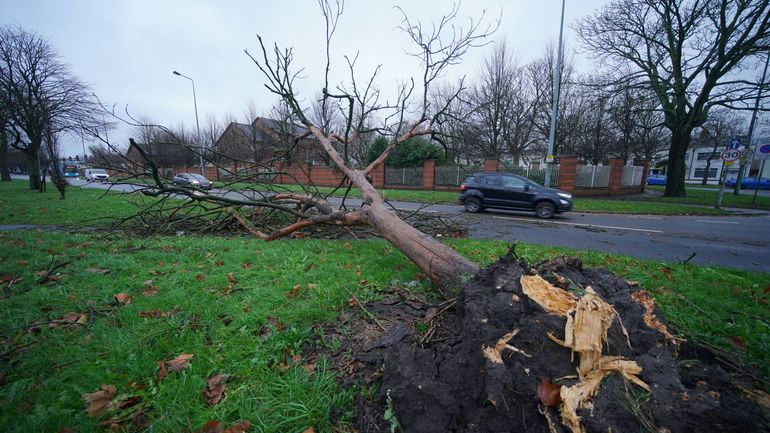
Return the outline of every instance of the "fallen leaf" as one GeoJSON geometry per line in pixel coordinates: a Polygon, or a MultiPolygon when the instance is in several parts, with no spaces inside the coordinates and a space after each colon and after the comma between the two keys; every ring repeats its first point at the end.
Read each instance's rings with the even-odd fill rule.
{"type": "Polygon", "coordinates": [[[115,301],[119,304],[124,305],[130,304],[132,299],[131,296],[125,293],[119,293],[113,296],[113,297],[115,301]]]}
{"type": "Polygon", "coordinates": [[[157,276],[161,275],[161,272],[157,270],[153,270],[149,271],[149,274],[153,276],[157,276]]]}
{"type": "Polygon", "coordinates": [[[147,311],[143,311],[139,312],[139,317],[146,318],[156,318],[165,317],[169,316],[170,313],[161,311],[162,310],[156,309],[155,310],[147,311]]]}
{"type": "Polygon", "coordinates": [[[343,245],[343,248],[347,248],[348,249],[352,248],[352,246],[349,242],[345,242],[343,245]]]}
{"type": "Polygon", "coordinates": [[[205,275],[201,274],[197,274],[195,278],[196,278],[196,280],[200,281],[204,281],[205,279],[205,275]]]}
{"type": "Polygon", "coordinates": [[[310,263],[309,266],[308,264],[304,270],[306,272],[307,272],[317,267],[315,263],[310,263]]]}
{"type": "Polygon", "coordinates": [[[112,401],[116,393],[116,389],[114,385],[102,384],[100,390],[93,393],[86,393],[83,397],[89,406],[86,410],[89,416],[94,417],[101,415],[110,409],[112,401]]]}
{"type": "Polygon", "coordinates": [[[166,366],[165,362],[161,361],[157,364],[159,365],[157,375],[157,381],[159,382],[163,380],[168,374],[168,370],[166,366]]]}
{"type": "Polygon", "coordinates": [[[244,313],[249,313],[251,311],[251,307],[250,305],[247,305],[243,306],[243,309],[244,313]]]}
{"type": "Polygon", "coordinates": [[[160,288],[160,287],[156,285],[154,286],[146,287],[142,290],[142,294],[145,296],[153,296],[159,292],[160,288]]]}
{"type": "Polygon", "coordinates": [[[89,268],[85,270],[88,272],[100,274],[106,274],[110,272],[110,269],[100,268],[89,268]]]}
{"type": "Polygon", "coordinates": [[[227,276],[228,281],[233,285],[236,285],[238,282],[238,280],[234,278],[233,273],[228,273],[227,276]]]}
{"type": "Polygon", "coordinates": [[[311,426],[301,432],[304,433],[315,433],[315,431],[313,427],[311,426]]]}
{"type": "Polygon", "coordinates": [[[662,272],[667,279],[670,279],[671,277],[672,269],[665,267],[661,269],[662,272]]]}
{"type": "Polygon", "coordinates": [[[252,268],[252,264],[251,264],[247,262],[245,263],[243,263],[242,266],[244,269],[248,269],[252,268]]]}
{"type": "Polygon", "coordinates": [[[75,430],[70,427],[64,427],[62,428],[55,433],[76,433],[75,430]]]}
{"type": "Polygon", "coordinates": [[[246,420],[239,422],[224,430],[223,433],[243,433],[247,432],[250,428],[250,422],[246,420]]]}
{"type": "Polygon", "coordinates": [[[300,288],[301,290],[301,285],[297,283],[287,295],[287,298],[290,299],[297,298],[299,294],[300,288]]]}
{"type": "Polygon", "coordinates": [[[29,260],[17,260],[17,265],[22,266],[27,266],[29,262],[27,261],[29,260]]]}
{"type": "Polygon", "coordinates": [[[357,302],[354,297],[350,297],[347,302],[350,307],[356,306],[357,302]]]}
{"type": "Polygon", "coordinates": [[[224,264],[225,263],[221,260],[218,260],[214,262],[214,266],[219,267],[223,266],[224,264]]]}
{"type": "Polygon", "coordinates": [[[146,280],[143,282],[143,286],[146,287],[151,287],[153,284],[154,282],[151,278],[150,280],[146,280]]]}
{"type": "Polygon", "coordinates": [[[165,362],[167,366],[170,371],[178,372],[188,368],[190,364],[190,360],[195,356],[192,354],[183,353],[171,360],[165,362]]]}
{"type": "Polygon", "coordinates": [[[205,400],[211,405],[215,405],[221,401],[224,396],[226,386],[226,382],[230,376],[218,374],[208,379],[206,388],[203,393],[205,400]]]}
{"type": "Polygon", "coordinates": [[[561,402],[561,398],[560,394],[561,386],[551,383],[549,379],[545,378],[540,382],[538,383],[537,390],[537,394],[542,403],[550,407],[557,407],[561,402]]]}
{"type": "Polygon", "coordinates": [[[307,285],[308,289],[314,289],[318,288],[318,284],[312,283],[308,283],[307,285]]]}
{"type": "Polygon", "coordinates": [[[734,347],[738,349],[745,350],[746,346],[746,344],[745,339],[739,336],[730,336],[729,335],[728,340],[734,347]]]}
{"type": "Polygon", "coordinates": [[[88,322],[88,315],[85,313],[74,312],[70,312],[57,319],[53,320],[48,326],[54,328],[69,326],[74,325],[86,325],[88,322]]]}
{"type": "Polygon", "coordinates": [[[201,433],[223,433],[223,424],[219,421],[213,420],[206,423],[198,432],[201,433]]]}
{"type": "Polygon", "coordinates": [[[306,364],[301,366],[302,369],[311,374],[315,372],[316,368],[316,364],[314,363],[310,363],[312,364],[306,364]]]}

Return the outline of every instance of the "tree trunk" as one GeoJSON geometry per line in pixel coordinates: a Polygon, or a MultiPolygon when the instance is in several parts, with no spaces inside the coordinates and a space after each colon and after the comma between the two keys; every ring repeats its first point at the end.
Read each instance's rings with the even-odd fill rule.
{"type": "Polygon", "coordinates": [[[365,222],[376,230],[380,235],[391,243],[420,268],[434,283],[441,287],[453,287],[462,281],[464,275],[473,275],[479,270],[478,266],[459,253],[430,236],[416,229],[401,219],[384,202],[377,191],[366,178],[364,171],[360,170],[349,170],[349,174],[352,182],[361,189],[365,204],[362,209],[365,222]]]}
{"type": "Polygon", "coordinates": [[[41,186],[40,177],[40,168],[38,164],[38,154],[30,149],[26,152],[27,160],[27,169],[29,177],[29,190],[40,190],[41,186]]]}
{"type": "Polygon", "coordinates": [[[0,128],[0,181],[11,181],[11,178],[7,163],[7,157],[8,147],[7,134],[5,128],[0,128]]]}
{"type": "Polygon", "coordinates": [[[667,167],[667,178],[664,197],[685,197],[686,154],[690,141],[691,131],[687,131],[672,131],[667,167]]]}

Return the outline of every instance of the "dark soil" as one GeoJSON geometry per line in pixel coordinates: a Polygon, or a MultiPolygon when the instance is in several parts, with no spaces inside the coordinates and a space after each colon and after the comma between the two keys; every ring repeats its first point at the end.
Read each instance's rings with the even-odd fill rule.
{"type": "Polygon", "coordinates": [[[365,306],[379,320],[352,322],[344,344],[346,350],[334,355],[337,364],[351,383],[379,385],[375,396],[359,398],[357,429],[362,432],[386,432],[397,420],[403,432],[549,432],[546,416],[555,422],[552,432],[570,431],[561,424],[557,409],[544,406],[537,397],[537,384],[544,379],[570,387],[577,379],[557,379],[576,374],[577,357],[547,338],[548,331],[563,339],[565,318],[547,313],[522,292],[519,277],[536,272],[556,285],[558,279],[565,288],[580,291],[589,285],[616,309],[630,336],[630,350],[616,318],[602,353],[606,355],[619,355],[637,362],[643,369],[641,379],[652,387],[649,393],[616,375],[605,380],[593,402],[593,410],[579,412],[587,432],[743,432],[770,431],[769,412],[745,393],[758,387],[726,356],[686,342],[679,344],[667,342],[663,335],[643,322],[644,309],[629,296],[640,289],[602,269],[585,269],[577,258],[561,258],[533,268],[509,255],[464,286],[455,304],[431,305],[399,290],[383,302],[365,306]],[[504,366],[488,361],[482,354],[482,346],[494,346],[499,338],[517,328],[520,332],[509,343],[532,357],[507,351],[503,353],[504,366]],[[384,414],[388,407],[395,411],[395,418],[385,419],[384,414]]]}

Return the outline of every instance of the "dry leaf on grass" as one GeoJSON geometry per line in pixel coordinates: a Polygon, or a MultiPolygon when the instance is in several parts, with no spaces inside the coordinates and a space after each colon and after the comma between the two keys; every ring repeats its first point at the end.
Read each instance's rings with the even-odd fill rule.
{"type": "Polygon", "coordinates": [[[50,328],[66,327],[74,325],[86,325],[88,322],[88,316],[86,313],[70,312],[57,319],[53,320],[49,325],[50,328]]]}
{"type": "Polygon", "coordinates": [[[159,382],[163,380],[168,374],[168,370],[166,366],[165,362],[161,361],[158,364],[157,381],[159,382]]]}
{"type": "Polygon", "coordinates": [[[94,417],[98,416],[106,412],[111,408],[111,404],[116,392],[116,388],[114,385],[106,384],[101,384],[101,390],[91,393],[86,393],[83,397],[88,404],[86,411],[89,416],[94,417]]]}
{"type": "Polygon", "coordinates": [[[227,278],[229,282],[233,285],[237,285],[238,284],[238,280],[234,278],[233,274],[232,272],[227,274],[227,278]]]}
{"type": "Polygon", "coordinates": [[[192,354],[182,353],[172,360],[166,361],[166,365],[170,371],[178,372],[187,369],[190,365],[191,359],[195,356],[192,354]]]}
{"type": "Polygon", "coordinates": [[[120,305],[126,305],[131,303],[132,298],[129,294],[123,293],[119,293],[115,295],[114,294],[113,299],[120,305]]]}
{"type": "Polygon", "coordinates": [[[206,423],[197,433],[243,433],[247,432],[250,428],[250,422],[245,420],[235,424],[230,427],[225,429],[223,425],[220,421],[213,420],[206,423]]]}
{"type": "Polygon", "coordinates": [[[110,269],[100,268],[89,268],[85,270],[88,272],[100,274],[106,274],[110,272],[110,269]]]}
{"type": "Polygon", "coordinates": [[[154,309],[156,310],[147,311],[143,311],[139,312],[139,317],[146,318],[157,318],[166,317],[170,315],[170,313],[168,312],[164,312],[158,309],[154,309]]]}
{"type": "Polygon", "coordinates": [[[230,376],[218,374],[208,379],[206,388],[203,393],[205,401],[214,406],[215,405],[220,402],[224,395],[226,387],[226,382],[230,376]]]}
{"type": "Polygon", "coordinates": [[[290,299],[297,298],[301,289],[301,285],[297,283],[287,295],[287,298],[290,299]]]}
{"type": "Polygon", "coordinates": [[[204,281],[205,279],[205,275],[201,274],[197,274],[195,278],[196,278],[196,280],[200,281],[204,281]]]}
{"type": "Polygon", "coordinates": [[[315,433],[315,431],[313,427],[311,426],[309,427],[302,432],[303,433],[315,433]]]}

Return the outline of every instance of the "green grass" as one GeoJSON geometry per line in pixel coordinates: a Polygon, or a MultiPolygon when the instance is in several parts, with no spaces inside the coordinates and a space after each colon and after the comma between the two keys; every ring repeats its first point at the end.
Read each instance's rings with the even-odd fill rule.
{"type": "MultiPolygon", "coordinates": [[[[318,432],[349,431],[354,409],[354,392],[368,392],[362,388],[340,388],[337,375],[323,358],[311,373],[302,368],[309,362],[303,358],[286,370],[280,366],[312,344],[339,348],[339,341],[328,341],[319,330],[322,323],[332,322],[347,305],[352,292],[363,302],[379,298],[383,289],[390,286],[425,288],[425,281],[414,265],[385,241],[373,240],[355,242],[307,240],[265,242],[244,238],[158,238],[139,240],[116,238],[109,241],[93,236],[51,232],[0,232],[0,260],[5,274],[18,279],[7,298],[0,300],[5,374],[0,389],[0,432],[55,431],[68,426],[79,432],[102,431],[97,420],[86,416],[83,394],[97,391],[101,384],[114,384],[120,394],[137,395],[154,431],[194,431],[210,420],[219,420],[228,425],[247,418],[259,432],[300,432],[311,425],[318,432]],[[225,399],[214,407],[204,402],[202,394],[207,379],[218,372],[230,375],[225,399]],[[89,313],[89,323],[69,329],[40,326],[41,333],[28,332],[27,326],[61,317],[68,312],[89,313]],[[156,380],[157,365],[182,353],[194,354],[190,369],[156,380]],[[60,281],[38,284],[36,272],[47,269],[51,263],[69,262],[60,281]],[[139,313],[156,309],[170,314],[166,318],[141,318],[139,313]],[[132,303],[118,307],[112,299],[116,293],[128,293],[132,303]],[[269,316],[281,322],[278,328],[268,324],[269,316]],[[147,296],[147,287],[157,288],[157,294],[147,296]],[[95,273],[96,269],[109,269],[108,273],[95,273]],[[228,274],[238,281],[233,286],[228,274]]],[[[725,268],[667,264],[607,254],[573,251],[560,248],[521,245],[516,251],[531,263],[566,253],[578,254],[587,266],[602,265],[651,291],[674,329],[685,337],[731,350],[770,374],[770,339],[767,328],[770,275],[743,272],[725,268]],[[746,348],[737,350],[729,342],[739,336],[746,348]]],[[[450,245],[481,265],[490,264],[506,251],[507,244],[495,241],[452,240],[450,245]]]]}
{"type": "MultiPolygon", "coordinates": [[[[709,190],[695,189],[693,188],[702,188],[702,185],[688,185],[686,188],[686,197],[655,197],[647,198],[651,201],[662,203],[675,203],[706,206],[713,207],[716,203],[718,192],[718,188],[710,188],[709,190]]],[[[732,188],[726,188],[722,200],[722,207],[727,207],[770,210],[770,198],[758,194],[755,205],[753,201],[754,190],[741,190],[739,195],[734,195],[732,188]]],[[[664,192],[664,187],[660,186],[654,186],[649,188],[656,191],[664,192]]]]}
{"type": "Polygon", "coordinates": [[[45,193],[29,190],[27,181],[16,180],[11,182],[0,182],[0,224],[70,224],[90,220],[89,224],[106,224],[110,221],[104,218],[121,217],[132,215],[138,209],[156,200],[139,194],[121,194],[100,189],[68,187],[66,191],[65,199],[61,200],[55,188],[49,184],[45,193]]]}

